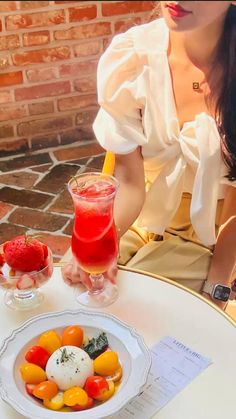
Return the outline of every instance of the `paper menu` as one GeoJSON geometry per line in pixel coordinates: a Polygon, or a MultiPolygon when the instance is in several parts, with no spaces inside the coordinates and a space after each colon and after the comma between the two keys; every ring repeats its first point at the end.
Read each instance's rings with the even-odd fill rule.
{"type": "Polygon", "coordinates": [[[150,419],[176,395],[183,389],[206,368],[213,362],[210,359],[201,355],[183,344],[174,338],[167,336],[155,345],[153,347],[151,351],[152,355],[152,365],[146,386],[142,393],[138,395],[135,399],[126,405],[116,417],[118,419],[150,419]]]}

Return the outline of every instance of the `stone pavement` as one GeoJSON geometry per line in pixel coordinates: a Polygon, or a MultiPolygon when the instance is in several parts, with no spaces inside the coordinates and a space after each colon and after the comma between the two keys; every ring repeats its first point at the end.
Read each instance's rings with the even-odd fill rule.
{"type": "Polygon", "coordinates": [[[27,232],[34,234],[40,234],[40,240],[47,244],[52,250],[55,262],[59,261],[70,245],[73,223],[73,204],[66,185],[71,176],[86,171],[100,171],[104,160],[104,151],[95,141],[87,142],[83,145],[75,143],[71,145],[44,150],[27,155],[16,156],[0,159],[0,244],[20,234],[27,232]]]}

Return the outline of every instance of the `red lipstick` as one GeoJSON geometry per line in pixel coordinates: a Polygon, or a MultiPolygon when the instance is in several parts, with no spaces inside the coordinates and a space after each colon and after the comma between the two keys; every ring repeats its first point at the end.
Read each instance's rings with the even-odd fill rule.
{"type": "Polygon", "coordinates": [[[171,17],[176,18],[180,18],[190,14],[191,12],[184,9],[184,8],[177,4],[171,3],[167,3],[166,6],[171,17]]]}

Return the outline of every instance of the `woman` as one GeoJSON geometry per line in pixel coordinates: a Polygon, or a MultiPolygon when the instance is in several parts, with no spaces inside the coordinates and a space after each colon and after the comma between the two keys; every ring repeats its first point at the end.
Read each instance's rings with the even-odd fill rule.
{"type": "MultiPolygon", "coordinates": [[[[126,33],[116,36],[100,60],[98,70],[98,98],[101,108],[93,126],[97,139],[104,148],[116,154],[115,176],[121,182],[115,205],[115,218],[120,238],[120,262],[129,266],[169,277],[205,295],[221,307],[225,307],[226,295],[232,282],[236,259],[236,73],[236,2],[224,1],[190,1],[170,2],[160,1],[163,18],[131,29],[126,33]],[[214,284],[221,285],[214,290],[214,284]]],[[[68,267],[65,276],[71,276],[68,267]]],[[[76,281],[76,275],[71,280],[76,281]]]]}

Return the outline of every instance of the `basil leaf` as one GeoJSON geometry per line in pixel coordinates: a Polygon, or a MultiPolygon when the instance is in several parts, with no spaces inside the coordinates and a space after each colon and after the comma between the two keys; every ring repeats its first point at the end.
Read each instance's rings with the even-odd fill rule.
{"type": "Polygon", "coordinates": [[[90,358],[94,359],[100,355],[102,353],[108,348],[108,340],[105,332],[103,332],[96,338],[94,338],[90,339],[88,343],[84,346],[83,345],[83,350],[87,352],[90,357],[90,358]]]}

